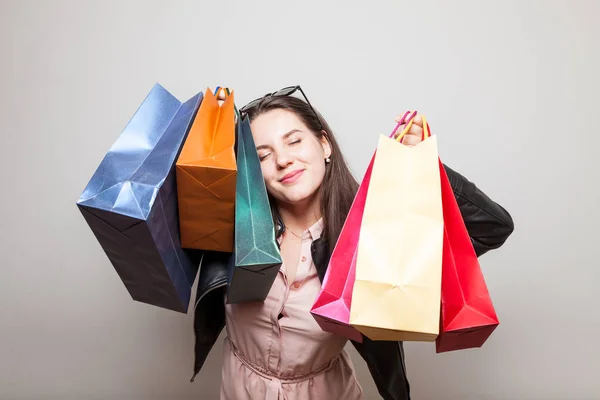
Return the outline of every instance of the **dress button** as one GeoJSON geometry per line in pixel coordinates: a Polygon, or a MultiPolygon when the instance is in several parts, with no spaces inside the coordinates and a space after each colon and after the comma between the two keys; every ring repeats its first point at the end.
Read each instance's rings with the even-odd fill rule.
{"type": "Polygon", "coordinates": [[[297,289],[300,287],[300,283],[298,282],[297,282],[293,284],[293,286],[296,290],[297,289]]]}
{"type": "Polygon", "coordinates": [[[306,257],[304,256],[301,257],[301,262],[306,262],[306,257]]]}

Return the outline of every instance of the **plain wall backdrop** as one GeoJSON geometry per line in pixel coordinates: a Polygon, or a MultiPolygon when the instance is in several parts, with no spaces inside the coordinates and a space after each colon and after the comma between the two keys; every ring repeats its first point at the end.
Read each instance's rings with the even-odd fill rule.
{"type": "MultiPolygon", "coordinates": [[[[381,133],[389,134],[396,115],[410,108],[426,114],[438,139],[441,159],[473,181],[511,213],[517,229],[502,248],[480,259],[501,324],[483,348],[437,355],[432,344],[407,343],[408,370],[414,399],[600,399],[599,237],[600,173],[592,158],[600,145],[598,124],[600,53],[600,1],[345,1],[58,1],[0,1],[0,211],[0,399],[217,399],[220,381],[222,335],[195,383],[190,383],[193,360],[193,314],[180,314],[133,302],[74,204],[99,163],[154,83],[159,82],[182,100],[217,84],[234,88],[238,105],[288,85],[301,84],[310,100],[329,120],[357,177],[361,179],[381,133]]],[[[379,398],[364,363],[349,345],[367,399],[379,398]]]]}

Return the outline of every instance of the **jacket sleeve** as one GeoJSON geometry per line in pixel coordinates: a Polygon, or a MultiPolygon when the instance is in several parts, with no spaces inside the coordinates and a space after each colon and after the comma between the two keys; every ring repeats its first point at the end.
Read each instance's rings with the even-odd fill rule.
{"type": "Polygon", "coordinates": [[[501,206],[491,199],[473,183],[459,173],[444,164],[444,167],[456,198],[464,221],[476,253],[478,257],[491,250],[501,247],[512,233],[514,229],[513,221],[511,215],[501,206]]]}
{"type": "Polygon", "coordinates": [[[225,298],[227,278],[227,267],[232,254],[213,251],[206,251],[203,256],[198,277],[198,282],[194,312],[195,351],[194,372],[190,382],[192,382],[203,366],[207,357],[218,338],[225,325],[225,298]]]}
{"type": "Polygon", "coordinates": [[[363,336],[363,343],[351,341],[357,351],[365,361],[379,393],[383,400],[410,400],[410,387],[406,373],[404,357],[403,343],[394,341],[373,341],[363,336]]]}
{"type": "Polygon", "coordinates": [[[217,339],[225,325],[225,307],[223,301],[225,288],[218,288],[206,294],[197,306],[195,310],[194,320],[195,342],[195,349],[194,372],[190,381],[193,382],[196,376],[200,371],[217,339]]]}

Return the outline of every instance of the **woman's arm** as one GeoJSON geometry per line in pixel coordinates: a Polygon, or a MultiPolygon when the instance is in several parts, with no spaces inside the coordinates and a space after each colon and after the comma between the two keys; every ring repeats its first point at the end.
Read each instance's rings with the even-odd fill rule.
{"type": "Polygon", "coordinates": [[[194,372],[191,379],[192,383],[203,366],[207,357],[218,338],[226,323],[225,298],[227,279],[227,266],[229,261],[230,253],[211,251],[198,252],[203,254],[199,269],[196,297],[194,308],[195,356],[194,361],[194,372]]]}
{"type": "Polygon", "coordinates": [[[473,183],[459,173],[444,164],[444,167],[456,198],[459,208],[475,250],[478,257],[493,249],[496,249],[503,245],[514,230],[514,225],[511,215],[501,206],[490,198],[473,183]]]}
{"type": "MultiPolygon", "coordinates": [[[[513,232],[514,226],[510,214],[501,206],[492,200],[475,185],[459,173],[444,165],[447,174],[473,245],[478,257],[493,249],[499,248],[513,232]]],[[[406,132],[399,128],[394,134],[395,139],[403,132],[402,144],[413,146],[419,144],[425,135],[423,130],[424,118],[412,110],[396,117],[396,122],[404,123],[410,120],[406,132]]]]}

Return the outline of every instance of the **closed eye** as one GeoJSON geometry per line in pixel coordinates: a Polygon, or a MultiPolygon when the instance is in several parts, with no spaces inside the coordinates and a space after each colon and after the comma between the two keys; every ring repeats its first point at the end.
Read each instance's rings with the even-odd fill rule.
{"type": "Polygon", "coordinates": [[[302,142],[300,141],[302,140],[298,139],[296,140],[295,140],[291,142],[290,141],[290,145],[293,145],[302,142]]]}
{"type": "Polygon", "coordinates": [[[266,153],[268,154],[259,155],[259,161],[261,161],[261,162],[265,159],[270,155],[270,153],[266,153]]]}

